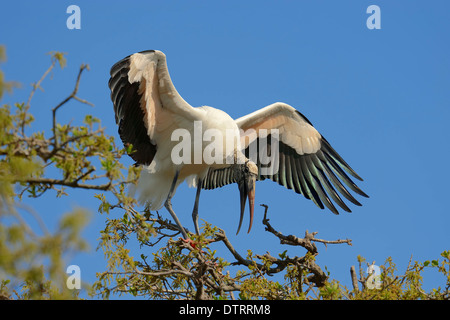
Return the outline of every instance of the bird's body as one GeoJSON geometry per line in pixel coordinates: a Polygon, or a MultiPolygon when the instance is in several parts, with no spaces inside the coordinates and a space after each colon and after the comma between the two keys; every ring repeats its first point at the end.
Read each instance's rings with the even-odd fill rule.
{"type": "MultiPolygon", "coordinates": [[[[172,140],[170,136],[164,140],[164,152],[158,151],[150,165],[144,165],[137,188],[139,200],[142,203],[147,202],[150,210],[159,210],[163,205],[169,192],[175,171],[180,170],[174,192],[180,183],[186,181],[190,187],[197,187],[197,181],[206,177],[209,169],[215,170],[228,167],[232,164],[227,163],[227,159],[234,158],[234,150],[240,150],[239,144],[228,153],[224,152],[220,161],[211,162],[210,164],[206,163],[202,152],[202,156],[195,160],[196,149],[203,151],[212,142],[203,140],[204,133],[209,130],[218,130],[217,135],[225,138],[232,133],[239,134],[238,128],[235,122],[228,114],[221,110],[206,106],[196,108],[199,112],[197,113],[198,117],[195,121],[191,122],[183,119],[178,120],[191,139],[190,148],[190,160],[178,165],[173,165],[171,158],[173,149],[181,142],[177,140],[172,140]]],[[[236,135],[235,141],[240,142],[236,135]]],[[[227,141],[223,141],[224,146],[227,141]]]]}
{"type": "Polygon", "coordinates": [[[344,186],[361,195],[367,197],[354,183],[345,172],[362,180],[312,125],[310,121],[294,108],[284,103],[275,103],[235,120],[224,111],[206,106],[193,108],[178,94],[170,78],[164,53],[150,50],[131,55],[119,61],[112,67],[109,85],[120,136],[125,145],[131,144],[134,150],[130,155],[143,169],[136,189],[140,202],[147,204],[151,210],[158,210],[164,205],[178,224],[185,239],[186,234],[171,206],[171,199],[180,183],[187,181],[189,185],[198,187],[193,213],[194,221],[197,233],[198,202],[201,189],[214,189],[232,183],[237,183],[241,194],[241,216],[238,231],[241,225],[246,196],[250,202],[250,228],[252,220],[256,180],[270,179],[312,200],[320,208],[328,207],[334,213],[338,213],[330,198],[346,211],[351,211],[340,197],[338,192],[354,204],[361,205],[344,186]]]}

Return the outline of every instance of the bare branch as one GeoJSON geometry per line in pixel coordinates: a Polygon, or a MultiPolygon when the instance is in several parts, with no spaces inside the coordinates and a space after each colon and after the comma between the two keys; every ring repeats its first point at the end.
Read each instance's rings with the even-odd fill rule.
{"type": "Polygon", "coordinates": [[[37,83],[34,83],[32,84],[33,88],[28,98],[28,100],[25,106],[27,110],[30,106],[30,104],[35,92],[38,88],[41,88],[41,86],[40,86],[43,80],[44,80],[54,67],[56,63],[56,60],[52,60],[52,62],[48,69],[47,69],[37,83]]]}
{"type": "Polygon", "coordinates": [[[111,182],[105,184],[97,185],[91,185],[78,183],[78,181],[82,178],[79,178],[75,181],[71,181],[55,179],[47,178],[36,178],[30,177],[32,178],[27,178],[26,180],[18,181],[19,182],[33,184],[44,184],[52,186],[53,185],[58,185],[70,187],[75,188],[87,189],[96,190],[103,190],[103,191],[107,190],[112,186],[111,182]]]}
{"type": "Polygon", "coordinates": [[[290,235],[286,236],[281,233],[277,231],[271,226],[267,217],[268,206],[264,204],[260,204],[265,208],[263,223],[266,227],[266,231],[270,232],[280,239],[280,244],[286,244],[294,246],[302,246],[310,252],[317,255],[318,251],[317,248],[313,242],[318,242],[326,244],[341,244],[346,243],[351,246],[351,239],[340,240],[342,239],[334,240],[326,240],[314,238],[317,232],[310,233],[306,229],[304,238],[299,238],[294,235],[290,235]]]}
{"type": "Polygon", "coordinates": [[[79,71],[73,92],[65,99],[52,109],[52,118],[53,128],[52,128],[54,136],[54,142],[55,148],[59,148],[59,141],[57,137],[56,128],[56,114],[57,110],[65,104],[72,99],[75,99],[80,102],[93,106],[93,104],[85,100],[78,98],[76,95],[78,92],[79,85],[81,77],[82,72],[87,69],[88,70],[89,70],[89,66],[84,64],[82,64],[79,71]]]}

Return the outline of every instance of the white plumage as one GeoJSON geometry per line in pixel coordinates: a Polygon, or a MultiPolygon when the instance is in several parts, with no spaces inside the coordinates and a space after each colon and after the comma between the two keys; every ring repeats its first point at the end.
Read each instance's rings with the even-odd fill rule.
{"type": "MultiPolygon", "coordinates": [[[[157,210],[161,208],[168,195],[173,178],[176,170],[179,170],[179,175],[176,184],[175,190],[178,185],[186,180],[189,186],[193,187],[197,187],[197,181],[206,177],[209,168],[216,169],[226,167],[227,159],[234,157],[234,150],[227,154],[224,149],[221,162],[208,165],[203,164],[194,164],[194,143],[192,143],[191,157],[190,164],[174,165],[171,160],[171,151],[180,141],[172,141],[169,134],[174,128],[173,123],[169,129],[165,126],[161,133],[157,130],[153,140],[158,145],[164,144],[164,148],[159,148],[153,160],[149,166],[144,166],[137,188],[138,200],[142,203],[148,203],[150,210],[157,210]]],[[[239,130],[234,120],[221,110],[205,106],[198,108],[198,118],[194,121],[201,121],[202,125],[202,136],[207,129],[215,129],[220,130],[223,134],[225,138],[228,130],[232,130],[239,134],[239,130]]],[[[176,122],[190,133],[190,137],[194,137],[194,122],[180,117],[176,122]]],[[[211,143],[202,139],[201,150],[203,150],[211,143]]],[[[238,143],[235,150],[240,150],[238,143]]]]}
{"type": "Polygon", "coordinates": [[[198,189],[193,212],[194,221],[197,233],[198,202],[201,189],[212,189],[236,182],[241,192],[241,214],[238,232],[240,228],[247,195],[250,202],[250,231],[253,214],[255,181],[268,178],[312,200],[321,208],[328,207],[334,214],[338,212],[331,199],[346,211],[351,211],[341,198],[339,193],[356,205],[361,205],[350,193],[343,184],[362,196],[368,197],[349,177],[346,172],[358,179],[362,180],[319,133],[305,117],[293,107],[281,102],[275,103],[235,120],[222,110],[206,106],[193,108],[179,95],[171,81],[166,62],[166,57],[161,51],[151,50],[133,54],[119,61],[112,67],[109,85],[120,136],[125,145],[132,144],[133,152],[129,155],[143,168],[137,188],[138,198],[152,210],[158,210],[164,205],[178,224],[185,239],[187,235],[173,211],[170,201],[178,185],[184,181],[198,189]],[[269,146],[264,150],[274,157],[278,170],[268,175],[263,169],[265,164],[260,162],[261,145],[269,146]],[[190,149],[179,148],[185,134],[190,137],[190,149]],[[174,161],[174,155],[187,156],[190,161],[174,161]],[[214,161],[203,158],[207,153],[214,161]],[[250,154],[252,150],[257,150],[257,154],[250,154]]]}

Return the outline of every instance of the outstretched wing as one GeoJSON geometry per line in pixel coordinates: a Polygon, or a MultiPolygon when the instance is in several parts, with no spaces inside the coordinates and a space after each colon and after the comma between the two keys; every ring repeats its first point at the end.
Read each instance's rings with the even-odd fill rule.
{"type": "Polygon", "coordinates": [[[155,155],[158,147],[177,126],[177,119],[194,120],[198,111],[183,100],[174,87],[169,75],[165,56],[161,51],[149,50],[129,55],[112,66],[110,73],[111,77],[108,84],[111,91],[111,99],[114,105],[115,119],[119,127],[119,135],[125,146],[132,144],[133,150],[129,155],[139,164],[150,165],[155,155]]]}
{"type": "Polygon", "coordinates": [[[232,170],[232,167],[227,167],[223,168],[216,169],[210,168],[207,173],[203,180],[202,185],[202,189],[210,190],[222,187],[226,185],[231,184],[237,182],[234,177],[232,170]]]}
{"type": "MultiPolygon", "coordinates": [[[[314,128],[309,120],[294,108],[284,103],[275,103],[236,120],[237,125],[241,130],[241,144],[246,156],[255,162],[259,168],[258,180],[270,179],[312,200],[316,205],[322,209],[326,206],[335,214],[339,213],[334,204],[335,203],[347,212],[351,212],[350,208],[346,205],[341,196],[356,205],[361,205],[345,187],[362,196],[368,197],[353,181],[349,176],[350,175],[361,181],[363,180],[332,147],[328,141],[314,128]],[[264,157],[272,159],[276,163],[261,163],[262,153],[264,157]],[[271,166],[275,166],[272,171],[266,169],[271,166]],[[277,150],[272,150],[274,145],[277,150]]],[[[203,183],[205,189],[220,187],[226,184],[235,182],[232,178],[230,169],[222,169],[209,172],[203,183]]]]}

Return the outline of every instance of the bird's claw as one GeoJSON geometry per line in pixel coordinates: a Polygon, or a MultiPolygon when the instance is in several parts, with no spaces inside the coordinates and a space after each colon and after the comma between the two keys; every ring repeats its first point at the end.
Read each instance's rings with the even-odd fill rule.
{"type": "Polygon", "coordinates": [[[197,246],[196,241],[195,241],[191,239],[190,238],[186,239],[180,237],[181,241],[190,245],[192,248],[197,249],[197,246]]]}
{"type": "Polygon", "coordinates": [[[201,246],[199,241],[195,241],[191,239],[190,238],[186,239],[180,237],[180,240],[184,243],[188,244],[189,245],[195,250],[200,250],[201,253],[206,254],[206,252],[202,250],[201,251],[201,246]]]}

